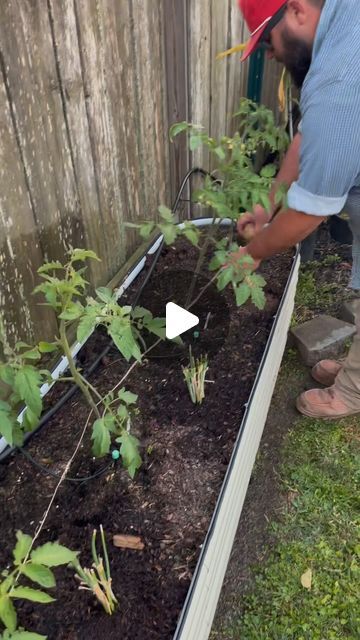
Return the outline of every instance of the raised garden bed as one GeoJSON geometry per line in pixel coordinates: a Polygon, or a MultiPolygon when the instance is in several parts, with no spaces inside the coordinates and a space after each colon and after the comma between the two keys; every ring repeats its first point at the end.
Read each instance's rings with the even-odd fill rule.
{"type": "MultiPolygon", "coordinates": [[[[195,408],[187,394],[180,367],[188,361],[188,349],[164,344],[133,371],[127,381],[127,388],[138,393],[140,413],[133,427],[141,442],[144,463],[133,482],[116,462],[104,475],[88,482],[64,483],[39,541],[57,540],[80,551],[90,565],[89,542],[93,528],[103,524],[109,540],[116,534],[139,535],[145,546],[143,551],[122,550],[108,544],[114,589],[120,604],[113,617],[106,616],[92,598],[78,590],[67,569],[61,568],[57,573],[56,603],[45,606],[23,602],[19,608],[20,625],[48,635],[50,640],[130,638],[134,640],[207,637],[236,527],[242,506],[286,339],[292,309],[298,263],[290,253],[263,264],[261,270],[267,281],[265,311],[258,311],[250,303],[238,310],[229,289],[220,293],[210,287],[192,311],[200,317],[200,334],[197,339],[192,332],[185,336],[185,343],[191,343],[195,354],[208,353],[209,359],[205,402],[195,408]]],[[[1,478],[0,490],[3,507],[0,526],[4,558],[10,557],[16,529],[29,533],[41,518],[57,481],[18,454],[0,468],[1,478]]],[[[72,453],[77,433],[82,429],[87,413],[82,397],[78,393],[28,445],[28,450],[35,460],[56,474],[60,472],[72,453]]],[[[168,299],[180,303],[187,287],[187,274],[195,269],[197,251],[181,239],[174,248],[165,248],[139,303],[162,315],[168,299]]],[[[100,389],[109,390],[121,377],[128,366],[113,348],[92,380],[100,389]]],[[[89,476],[104,467],[104,462],[89,458],[91,444],[89,435],[71,468],[71,476],[89,476]]],[[[99,330],[89,340],[80,356],[83,366],[92,361],[107,339],[99,330]]],[[[141,275],[126,295],[130,301],[141,281],[141,275]]]]}

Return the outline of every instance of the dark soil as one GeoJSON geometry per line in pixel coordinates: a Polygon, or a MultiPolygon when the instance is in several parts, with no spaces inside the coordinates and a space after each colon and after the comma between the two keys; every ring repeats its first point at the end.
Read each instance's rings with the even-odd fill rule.
{"type": "MultiPolygon", "coordinates": [[[[220,295],[212,286],[191,311],[200,316],[200,336],[196,339],[192,331],[185,335],[185,347],[163,346],[141,365],[136,367],[126,381],[126,388],[138,394],[140,413],[132,427],[142,443],[144,464],[133,482],[117,462],[104,475],[86,483],[65,483],[61,488],[41,536],[40,542],[56,540],[80,552],[82,565],[90,566],[90,541],[93,528],[103,525],[107,535],[114,590],[120,605],[112,617],[107,616],[89,593],[79,590],[70,569],[57,569],[56,603],[47,606],[19,602],[18,609],[21,626],[48,635],[49,640],[113,640],[169,640],[173,635],[233,448],[244,410],[289,272],[292,260],[289,254],[264,263],[261,270],[267,280],[265,310],[261,312],[249,304],[237,310],[230,290],[220,295]],[[209,353],[209,363],[205,402],[197,408],[191,402],[182,377],[181,364],[188,361],[187,346],[190,342],[195,353],[209,353]],[[119,533],[140,535],[145,544],[144,552],[113,548],[112,536],[119,533]]],[[[41,518],[56,485],[56,479],[44,474],[18,453],[1,467],[0,495],[2,502],[0,533],[2,542],[1,567],[5,567],[10,559],[17,529],[32,534],[41,518]]],[[[74,449],[89,411],[79,393],[28,443],[27,450],[41,464],[56,473],[61,472],[74,449]]],[[[186,272],[195,270],[197,251],[180,241],[176,251],[166,248],[139,303],[163,316],[165,303],[170,299],[182,304],[190,286],[186,272]]],[[[119,353],[113,348],[90,380],[103,392],[115,386],[128,367],[119,353]]],[[[108,464],[109,459],[93,460],[90,451],[91,444],[89,434],[71,468],[70,476],[88,476],[108,464]]],[[[100,331],[91,338],[80,359],[84,366],[94,358],[106,341],[100,331]]]]}

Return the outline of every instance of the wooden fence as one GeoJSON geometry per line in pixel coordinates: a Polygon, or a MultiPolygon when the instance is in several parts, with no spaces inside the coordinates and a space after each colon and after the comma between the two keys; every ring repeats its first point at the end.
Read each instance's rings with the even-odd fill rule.
{"type": "MultiPolygon", "coordinates": [[[[63,259],[68,248],[78,246],[92,248],[100,257],[102,262],[91,266],[91,284],[105,284],[124,263],[138,243],[137,234],[125,229],[124,222],[154,217],[159,203],[170,204],[181,179],[192,162],[206,163],[206,157],[199,155],[191,160],[183,144],[170,145],[167,136],[169,124],[184,119],[203,124],[213,136],[231,130],[231,114],[246,91],[248,66],[239,64],[239,54],[221,62],[215,62],[216,53],[244,40],[247,35],[235,0],[3,0],[0,27],[0,310],[9,340],[51,337],[56,329],[56,321],[51,311],[38,305],[31,293],[38,280],[36,270],[46,259],[63,259]]],[[[275,95],[274,86],[267,95],[275,95]]]]}

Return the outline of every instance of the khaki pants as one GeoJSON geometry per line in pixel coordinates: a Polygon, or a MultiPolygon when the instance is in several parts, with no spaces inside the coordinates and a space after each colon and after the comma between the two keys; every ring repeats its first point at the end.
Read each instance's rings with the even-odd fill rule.
{"type": "MultiPolygon", "coordinates": [[[[350,409],[356,410],[360,410],[360,312],[356,318],[357,335],[354,338],[351,348],[342,368],[335,381],[335,387],[339,392],[350,409]]],[[[353,236],[353,245],[352,249],[353,259],[352,275],[349,286],[355,290],[360,290],[360,193],[353,193],[349,198],[344,209],[349,216],[349,221],[353,236]]]]}
{"type": "Polygon", "coordinates": [[[341,370],[335,380],[335,387],[343,398],[347,406],[354,411],[360,410],[360,314],[357,315],[356,321],[357,333],[354,338],[348,356],[345,361],[341,370]]]}

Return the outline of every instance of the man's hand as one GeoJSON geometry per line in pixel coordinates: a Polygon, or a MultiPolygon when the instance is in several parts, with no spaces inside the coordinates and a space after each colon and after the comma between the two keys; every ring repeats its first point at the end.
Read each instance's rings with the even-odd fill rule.
{"type": "Polygon", "coordinates": [[[249,212],[242,214],[237,223],[237,229],[239,236],[243,239],[248,242],[263,229],[265,225],[269,222],[271,217],[265,208],[260,205],[256,205],[252,213],[249,212]]]}

